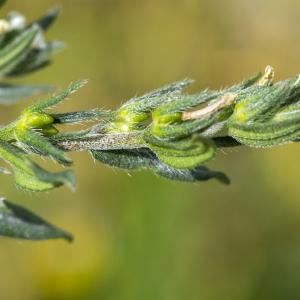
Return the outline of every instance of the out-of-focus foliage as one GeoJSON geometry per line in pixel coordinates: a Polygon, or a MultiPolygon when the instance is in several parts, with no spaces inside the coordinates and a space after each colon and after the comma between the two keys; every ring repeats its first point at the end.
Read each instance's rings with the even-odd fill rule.
{"type": "Polygon", "coordinates": [[[0,19],[0,77],[2,81],[0,88],[0,104],[10,104],[20,100],[25,97],[29,97],[37,94],[51,90],[50,86],[37,85],[27,86],[13,85],[2,82],[4,79],[16,76],[25,75],[40,69],[48,65],[51,61],[52,56],[64,47],[63,42],[53,41],[49,42],[45,40],[44,34],[55,20],[59,13],[59,8],[48,11],[44,16],[28,25],[25,16],[15,11],[9,12],[5,18],[0,19]]]}

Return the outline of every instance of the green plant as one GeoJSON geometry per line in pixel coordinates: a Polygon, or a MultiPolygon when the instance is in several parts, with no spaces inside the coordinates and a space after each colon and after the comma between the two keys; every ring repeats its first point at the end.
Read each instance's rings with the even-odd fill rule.
{"type": "MultiPolygon", "coordinates": [[[[64,46],[63,42],[55,41],[46,41],[45,37],[45,33],[53,23],[59,14],[59,9],[55,8],[47,12],[44,16],[29,24],[27,24],[25,16],[17,12],[11,12],[4,18],[0,20],[0,104],[7,105],[13,104],[20,100],[34,95],[51,91],[53,88],[47,85],[17,85],[6,83],[10,78],[25,75],[38,70],[50,64],[53,55],[60,51],[64,46]]],[[[27,156],[24,151],[25,141],[30,135],[39,136],[39,132],[25,132],[26,125],[28,129],[34,123],[33,119],[37,116],[37,112],[32,112],[27,124],[29,110],[15,123],[17,129],[16,131],[13,125],[1,127],[0,149],[0,156],[11,164],[13,170],[17,181],[20,186],[41,190],[50,187],[58,186],[63,183],[74,184],[74,174],[68,171],[57,174],[51,174],[42,169],[29,158],[27,156]],[[22,134],[25,134],[22,147],[15,146],[13,141],[20,138],[22,134]],[[43,179],[39,182],[32,174],[38,173],[43,179]]],[[[13,237],[36,239],[63,237],[69,240],[73,239],[71,235],[50,224],[32,213],[1,198],[0,201],[0,234],[13,237]]],[[[0,173],[5,174],[11,173],[6,169],[0,167],[0,173]]],[[[48,125],[48,135],[52,130],[48,125]]],[[[7,2],[2,0],[0,6],[7,2]]],[[[43,133],[47,131],[46,125],[43,133]]]]}
{"type": "MultiPolygon", "coordinates": [[[[10,165],[10,170],[0,169],[2,173],[13,173],[16,184],[23,189],[38,192],[52,189],[65,184],[73,189],[75,185],[75,176],[71,170],[54,173],[41,168],[33,159],[36,155],[51,158],[61,165],[70,166],[73,162],[65,153],[69,151],[88,151],[96,160],[113,167],[129,170],[149,169],[158,175],[173,180],[191,182],[203,181],[214,178],[225,184],[229,184],[229,179],[223,172],[209,170],[204,164],[214,157],[217,148],[245,145],[251,147],[271,147],[295,141],[299,138],[300,98],[300,76],[274,83],[274,71],[269,65],[263,74],[260,73],[239,84],[223,90],[205,90],[195,94],[188,94],[183,91],[194,81],[186,80],[176,82],[142,96],[131,99],[114,111],[96,109],[83,111],[60,113],[49,112],[48,109],[61,102],[87,82],[83,80],[74,82],[65,90],[26,108],[14,122],[0,128],[0,157],[10,165]],[[81,131],[59,131],[57,125],[82,122],[93,121],[93,125],[81,131]]],[[[17,12],[2,22],[0,41],[0,75],[4,78],[34,71],[48,64],[52,54],[62,47],[60,42],[45,42],[44,33],[56,18],[59,10],[52,10],[39,20],[31,24],[13,28],[11,18],[23,18],[17,12]]],[[[64,238],[72,241],[72,235],[48,223],[30,212],[3,199],[0,208],[0,235],[29,239],[64,238]]],[[[49,88],[37,87],[23,87],[3,85],[3,89],[9,90],[5,103],[11,103],[23,96],[29,96],[49,88]]]]}

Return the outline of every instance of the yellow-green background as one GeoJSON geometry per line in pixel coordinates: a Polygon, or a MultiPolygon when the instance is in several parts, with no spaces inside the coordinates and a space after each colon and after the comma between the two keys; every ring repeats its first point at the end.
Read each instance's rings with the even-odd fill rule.
{"type": "MultiPolygon", "coordinates": [[[[0,300],[9,300],[91,299],[100,300],[259,300],[300,299],[300,224],[299,145],[294,144],[273,149],[262,150],[239,148],[219,152],[211,167],[225,171],[232,179],[232,186],[224,186],[215,181],[196,184],[176,183],[159,178],[146,171],[129,174],[94,163],[88,154],[80,153],[73,154],[78,182],[76,193],[64,188],[44,194],[26,193],[15,188],[12,178],[1,175],[1,193],[13,202],[21,203],[75,234],[75,241],[72,245],[63,241],[35,242],[16,241],[5,238],[0,238],[0,300]]],[[[114,108],[130,97],[179,79],[190,77],[198,80],[191,90],[224,87],[262,70],[268,63],[275,68],[277,80],[300,72],[300,2],[296,0],[200,0],[137,0],[133,1],[117,0],[11,0],[0,13],[4,14],[11,9],[22,11],[31,21],[55,4],[63,4],[63,14],[48,34],[48,38],[64,40],[68,44],[67,50],[56,56],[53,66],[20,81],[35,83],[51,83],[61,88],[77,78],[89,78],[89,84],[58,109],[64,111],[97,107],[114,108]]],[[[1,124],[14,119],[27,102],[23,102],[15,106],[1,108],[1,124]]],[[[55,165],[49,164],[50,168],[58,169],[55,165]]]]}

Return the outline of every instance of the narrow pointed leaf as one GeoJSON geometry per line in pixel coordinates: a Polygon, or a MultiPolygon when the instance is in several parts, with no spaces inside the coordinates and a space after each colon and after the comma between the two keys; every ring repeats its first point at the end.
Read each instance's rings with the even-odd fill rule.
{"type": "Polygon", "coordinates": [[[38,70],[44,67],[49,65],[51,63],[51,59],[53,55],[64,49],[65,45],[63,42],[58,41],[54,41],[52,42],[48,42],[45,47],[39,48],[31,49],[24,60],[22,60],[20,64],[19,64],[8,74],[6,75],[11,76],[18,76],[27,74],[38,70]]]}
{"type": "Polygon", "coordinates": [[[48,30],[49,28],[55,21],[59,15],[61,11],[61,7],[57,6],[58,7],[55,7],[46,12],[47,13],[40,18],[33,23],[35,23],[39,25],[44,31],[48,30]]]}
{"type": "Polygon", "coordinates": [[[158,161],[155,166],[154,171],[156,174],[169,179],[179,181],[190,182],[207,181],[211,179],[216,179],[222,183],[227,185],[230,184],[230,179],[223,172],[211,170],[205,166],[198,166],[193,169],[179,169],[173,168],[169,166],[158,161]]]}
{"type": "Polygon", "coordinates": [[[120,109],[126,109],[127,111],[138,112],[148,112],[162,104],[168,102],[175,100],[182,91],[193,83],[193,80],[187,79],[172,83],[161,88],[150,92],[142,96],[133,98],[126,102],[120,109]]]}
{"type": "Polygon", "coordinates": [[[41,240],[56,239],[61,238],[71,242],[73,238],[72,234],[64,230],[49,223],[40,217],[26,209],[22,207],[12,203],[2,198],[0,201],[0,235],[10,237],[23,239],[30,240],[41,240]]]}
{"type": "Polygon", "coordinates": [[[83,86],[87,83],[87,80],[78,80],[70,85],[67,89],[65,89],[61,92],[50,97],[50,98],[40,101],[26,109],[26,110],[34,112],[40,112],[46,109],[56,105],[64,100],[83,86]]]}
{"type": "Polygon", "coordinates": [[[72,164],[72,160],[66,156],[64,152],[53,145],[47,140],[47,138],[32,130],[23,130],[19,129],[21,130],[16,131],[15,135],[18,141],[26,147],[30,148],[29,149],[33,148],[35,152],[42,154],[42,155],[51,157],[59,163],[64,165],[68,165],[72,164]]]}
{"type": "Polygon", "coordinates": [[[95,109],[91,110],[81,111],[65,113],[57,114],[51,114],[51,115],[54,119],[54,123],[65,124],[69,123],[73,123],[85,121],[95,120],[99,118],[106,118],[104,119],[110,118],[112,114],[110,111],[106,111],[95,109]]]}
{"type": "Polygon", "coordinates": [[[3,48],[0,51],[0,76],[4,77],[3,76],[11,72],[15,66],[16,66],[25,58],[36,35],[39,29],[35,27],[31,27],[31,28],[25,31],[19,35],[10,42],[3,48]]]}
{"type": "Polygon", "coordinates": [[[58,173],[51,173],[43,169],[36,164],[26,156],[23,151],[13,145],[6,142],[0,140],[0,157],[6,161],[12,168],[15,178],[16,184],[22,188],[28,190],[37,192],[42,191],[50,190],[61,185],[66,184],[72,189],[74,189],[75,183],[75,179],[74,174],[70,171],[66,171],[58,173]]]}
{"type": "Polygon", "coordinates": [[[171,167],[161,162],[150,150],[144,148],[142,149],[120,150],[96,151],[90,151],[93,157],[97,160],[110,166],[128,170],[132,170],[149,169],[158,175],[173,180],[187,182],[191,182],[206,181],[214,178],[225,184],[229,184],[231,182],[224,173],[217,171],[213,171],[204,166],[199,166],[193,169],[179,169],[171,167]]]}

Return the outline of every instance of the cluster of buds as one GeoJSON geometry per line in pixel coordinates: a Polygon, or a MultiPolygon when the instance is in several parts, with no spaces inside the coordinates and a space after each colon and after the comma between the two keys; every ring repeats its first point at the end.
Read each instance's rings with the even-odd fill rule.
{"type": "Polygon", "coordinates": [[[59,186],[65,183],[73,188],[75,184],[75,178],[72,171],[65,171],[57,173],[50,173],[40,167],[29,158],[28,154],[32,153],[51,158],[60,164],[67,166],[71,164],[72,160],[66,156],[64,152],[53,145],[49,139],[59,132],[55,126],[56,123],[63,123],[60,119],[60,114],[52,115],[45,110],[57,104],[68,97],[69,95],[83,85],[86,81],[79,81],[70,85],[70,87],[62,92],[47,99],[39,102],[25,109],[17,120],[0,129],[0,156],[11,165],[17,185],[25,189],[35,191],[45,191],[59,186]]]}
{"type": "Polygon", "coordinates": [[[214,157],[217,148],[228,146],[245,145],[251,147],[271,147],[295,141],[299,138],[300,96],[300,76],[274,83],[274,72],[272,67],[267,66],[264,73],[260,73],[237,85],[220,91],[205,90],[197,94],[186,94],[182,91],[191,84],[192,80],[185,80],[171,84],[142,96],[131,99],[115,111],[98,113],[101,118],[97,125],[87,131],[75,133],[65,137],[53,138],[56,145],[65,151],[75,151],[86,150],[90,151],[94,158],[113,167],[132,170],[137,169],[150,169],[159,175],[171,179],[185,181],[198,181],[216,178],[225,183],[229,183],[228,177],[221,172],[209,170],[204,164],[214,157]]]}
{"type": "Polygon", "coordinates": [[[177,82],[145,95],[130,100],[114,111],[93,110],[53,114],[44,111],[60,102],[84,84],[84,80],[76,82],[62,92],[27,108],[16,121],[0,129],[0,156],[12,166],[17,184],[23,188],[36,191],[44,191],[66,183],[73,188],[75,180],[71,170],[58,173],[51,173],[42,169],[31,160],[27,153],[32,153],[52,158],[58,163],[67,166],[73,162],[65,155],[65,151],[89,151],[95,159],[111,166],[129,170],[150,169],[157,174],[170,179],[190,182],[201,181],[215,178],[224,183],[230,183],[225,173],[209,170],[205,164],[215,156],[217,148],[236,145],[245,145],[251,147],[269,147],[295,141],[299,138],[300,122],[300,82],[299,77],[273,83],[274,70],[268,66],[263,74],[259,74],[239,84],[221,91],[206,90],[192,95],[183,93],[183,89],[191,83],[190,79],[177,82]],[[60,133],[55,124],[75,123],[94,120],[97,124],[80,131],[60,133]]]}
{"type": "MultiPolygon", "coordinates": [[[[230,183],[228,178],[223,172],[210,170],[206,165],[215,155],[218,148],[242,145],[250,147],[271,147],[297,141],[300,137],[300,76],[274,83],[274,70],[269,65],[264,71],[237,85],[221,90],[205,90],[195,94],[188,94],[183,91],[193,83],[192,79],[179,81],[126,102],[119,108],[113,111],[107,111],[98,109],[61,113],[52,113],[48,110],[65,99],[72,93],[85,84],[84,80],[73,83],[65,90],[26,108],[16,120],[9,124],[0,128],[0,157],[10,165],[10,170],[0,167],[0,173],[7,174],[13,173],[17,185],[23,189],[31,191],[46,191],[65,184],[73,189],[75,185],[75,177],[72,169],[54,173],[44,169],[33,160],[35,156],[50,158],[62,166],[70,166],[73,162],[65,153],[69,151],[88,151],[94,159],[110,166],[127,170],[149,169],[159,176],[178,181],[193,182],[203,181],[215,178],[226,184],[230,183]],[[77,124],[84,121],[94,121],[93,125],[79,131],[60,131],[60,126],[69,123],[77,124]]],[[[0,80],[32,72],[49,64],[53,54],[62,48],[63,44],[55,41],[47,42],[43,35],[57,17],[59,10],[55,8],[36,21],[28,24],[24,16],[16,12],[9,13],[6,18],[0,19],[0,80]]],[[[37,240],[53,238],[73,239],[71,234],[49,223],[27,210],[0,198],[0,235],[37,240]]],[[[23,86],[0,83],[0,104],[11,104],[25,97],[50,90],[48,86],[23,86]]],[[[0,0],[0,7],[6,1],[0,0]]]]}

